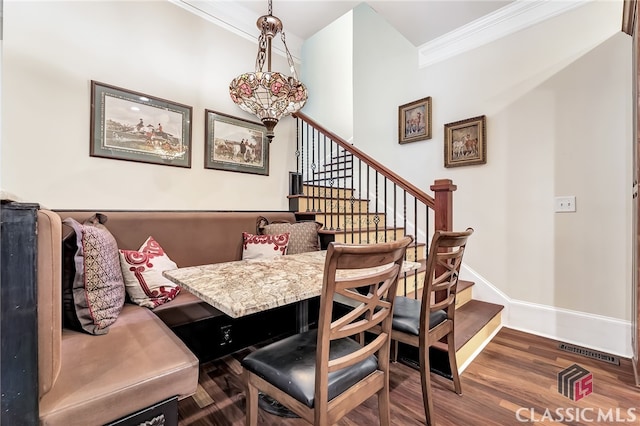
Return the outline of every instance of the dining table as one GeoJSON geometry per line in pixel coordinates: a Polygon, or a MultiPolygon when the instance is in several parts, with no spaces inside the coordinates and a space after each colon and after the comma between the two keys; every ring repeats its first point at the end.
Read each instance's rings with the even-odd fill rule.
{"type": "MultiPolygon", "coordinates": [[[[309,331],[309,299],[320,295],[322,291],[326,253],[325,250],[288,255],[271,255],[266,257],[187,267],[164,271],[164,276],[230,317],[237,318],[290,304],[296,303],[296,327],[299,332],[309,331]]],[[[282,405],[265,394],[260,394],[259,406],[270,413],[283,417],[298,417],[282,405]]],[[[338,272],[344,277],[373,272],[377,269],[386,269],[390,265],[382,265],[372,268],[338,272]]],[[[404,261],[402,267],[405,274],[420,268],[419,262],[404,261]]],[[[344,303],[350,303],[347,299],[335,294],[334,301],[344,303]]]]}
{"type": "MultiPolygon", "coordinates": [[[[290,304],[296,303],[297,328],[299,332],[308,331],[308,300],[320,295],[322,291],[326,250],[322,250],[289,255],[276,255],[255,259],[249,259],[187,267],[164,271],[164,276],[230,317],[237,318],[290,304]]],[[[402,271],[408,273],[419,268],[419,262],[404,261],[402,271]]],[[[345,273],[362,274],[362,269],[345,273]]],[[[388,267],[381,265],[372,269],[388,267]]]]}

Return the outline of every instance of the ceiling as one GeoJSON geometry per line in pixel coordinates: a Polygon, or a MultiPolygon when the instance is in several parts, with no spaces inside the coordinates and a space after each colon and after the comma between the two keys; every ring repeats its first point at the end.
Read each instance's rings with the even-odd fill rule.
{"type": "MultiPolygon", "coordinates": [[[[419,67],[425,67],[510,34],[593,0],[371,0],[366,3],[417,48],[419,67]]],[[[361,3],[360,1],[337,0],[273,0],[272,14],[282,20],[288,48],[296,61],[300,61],[303,42],[361,3]]],[[[167,0],[177,5],[249,40],[256,41],[259,33],[256,23],[260,16],[268,14],[268,0],[167,0]]],[[[285,55],[282,43],[277,36],[274,40],[274,53],[285,55]]]]}
{"type": "MultiPolygon", "coordinates": [[[[486,15],[512,2],[514,0],[416,0],[412,1],[394,0],[373,0],[366,3],[417,47],[486,15]]],[[[272,13],[282,20],[287,39],[292,35],[305,40],[362,2],[331,0],[318,1],[314,0],[273,0],[272,13]]],[[[268,13],[268,1],[234,0],[234,6],[244,7],[257,18],[268,13]]]]}

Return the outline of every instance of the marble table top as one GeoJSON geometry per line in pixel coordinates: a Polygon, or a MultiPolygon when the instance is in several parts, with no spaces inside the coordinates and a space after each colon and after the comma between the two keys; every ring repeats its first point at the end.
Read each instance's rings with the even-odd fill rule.
{"type": "MultiPolygon", "coordinates": [[[[244,260],[182,268],[162,272],[164,276],[231,317],[236,318],[319,296],[322,289],[326,250],[284,256],[280,255],[265,258],[244,260]]],[[[418,268],[420,264],[415,262],[404,262],[403,271],[407,272],[418,268]]],[[[378,268],[385,268],[384,264],[378,268]]]]}

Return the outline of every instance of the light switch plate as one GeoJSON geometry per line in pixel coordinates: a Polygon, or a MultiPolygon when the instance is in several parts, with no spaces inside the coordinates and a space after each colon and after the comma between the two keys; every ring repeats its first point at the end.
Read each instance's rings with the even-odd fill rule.
{"type": "Polygon", "coordinates": [[[556,196],[555,199],[555,212],[576,212],[576,196],[556,196]]]}

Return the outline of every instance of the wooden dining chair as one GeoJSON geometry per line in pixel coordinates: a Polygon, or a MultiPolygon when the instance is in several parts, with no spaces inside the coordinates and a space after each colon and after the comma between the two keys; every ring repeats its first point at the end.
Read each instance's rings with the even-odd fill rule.
{"type": "Polygon", "coordinates": [[[246,425],[256,425],[258,416],[258,392],[265,393],[311,424],[324,426],[332,424],[373,395],[377,394],[380,425],[390,425],[389,374],[390,340],[392,312],[396,289],[406,248],[414,239],[408,236],[397,241],[367,245],[354,245],[330,243],[326,255],[318,328],[283,339],[255,351],[242,360],[243,376],[246,387],[246,425]],[[377,325],[383,331],[370,342],[359,343],[353,338],[377,325]],[[334,312],[334,295],[340,295],[342,300],[349,299],[351,310],[334,312]],[[362,292],[363,287],[368,287],[369,292],[362,292]]]}
{"type": "Polygon", "coordinates": [[[455,338],[455,301],[459,272],[468,238],[473,232],[472,227],[463,232],[450,232],[436,231],[432,239],[427,260],[424,285],[421,299],[396,296],[392,325],[392,338],[394,342],[393,361],[397,361],[398,341],[419,348],[420,372],[426,423],[431,426],[435,425],[430,376],[431,369],[429,355],[430,347],[440,341],[446,342],[449,365],[455,392],[461,396],[462,392],[456,359],[455,338]]]}

